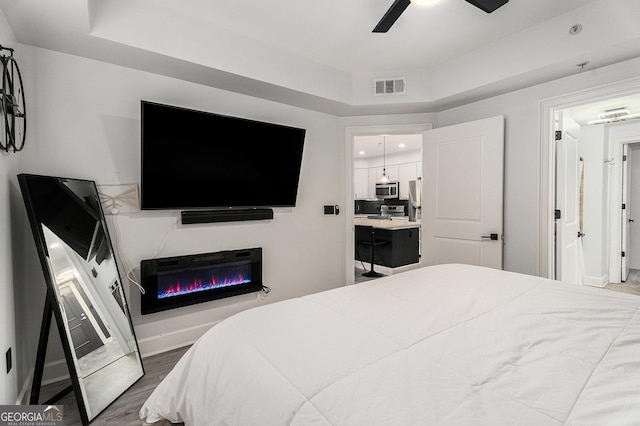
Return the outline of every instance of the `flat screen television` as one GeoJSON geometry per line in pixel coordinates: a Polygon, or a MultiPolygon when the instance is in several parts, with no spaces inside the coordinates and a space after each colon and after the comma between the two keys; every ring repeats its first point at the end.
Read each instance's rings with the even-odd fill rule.
{"type": "Polygon", "coordinates": [[[142,100],[141,108],[141,209],[184,209],[188,210],[266,207],[294,207],[296,203],[306,130],[299,128],[229,116],[156,103],[142,100]]]}

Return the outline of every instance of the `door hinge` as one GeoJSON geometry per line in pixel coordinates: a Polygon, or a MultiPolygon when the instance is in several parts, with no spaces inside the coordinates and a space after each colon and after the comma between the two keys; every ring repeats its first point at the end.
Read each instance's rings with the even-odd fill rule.
{"type": "Polygon", "coordinates": [[[561,219],[561,210],[555,210],[554,218],[557,219],[561,219]]]}
{"type": "Polygon", "coordinates": [[[626,257],[626,252],[622,251],[621,253],[621,257],[624,257],[622,258],[626,257]]]}
{"type": "Polygon", "coordinates": [[[624,203],[622,203],[622,209],[625,210],[626,208],[626,204],[624,203]]]}
{"type": "Polygon", "coordinates": [[[562,131],[555,131],[555,140],[558,141],[562,139],[562,131]]]}
{"type": "Polygon", "coordinates": [[[627,161],[627,155],[623,155],[623,161],[627,161]]]}

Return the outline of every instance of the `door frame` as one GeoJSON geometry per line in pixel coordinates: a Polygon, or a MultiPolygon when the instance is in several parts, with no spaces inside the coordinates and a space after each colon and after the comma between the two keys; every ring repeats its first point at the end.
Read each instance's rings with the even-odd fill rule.
{"type": "Polygon", "coordinates": [[[434,128],[433,123],[419,123],[415,124],[385,124],[366,126],[347,126],[345,129],[345,182],[346,204],[343,209],[346,218],[345,223],[345,240],[346,245],[345,262],[345,281],[346,285],[351,285],[355,281],[353,265],[353,260],[355,248],[354,223],[354,140],[355,136],[369,136],[385,134],[387,135],[400,134],[417,134],[421,135],[425,131],[434,128]]]}
{"type": "Polygon", "coordinates": [[[554,121],[556,112],[573,107],[618,97],[640,94],[640,77],[609,84],[541,100],[539,104],[539,132],[538,136],[540,153],[539,160],[539,178],[538,197],[539,201],[538,226],[537,272],[540,277],[555,278],[554,208],[555,204],[555,144],[554,121]]]}
{"type": "Polygon", "coordinates": [[[609,193],[610,197],[610,224],[609,231],[610,235],[609,266],[609,281],[615,283],[620,283],[622,280],[622,263],[621,259],[622,241],[622,228],[624,224],[622,220],[622,168],[623,146],[640,142],[640,132],[633,130],[629,131],[621,126],[619,130],[611,128],[609,138],[609,157],[611,158],[610,167],[610,189],[609,193]]]}

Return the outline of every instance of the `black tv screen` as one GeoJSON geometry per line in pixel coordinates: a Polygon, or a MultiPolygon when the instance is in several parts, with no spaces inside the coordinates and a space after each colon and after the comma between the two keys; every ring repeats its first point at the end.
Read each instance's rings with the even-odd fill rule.
{"type": "Polygon", "coordinates": [[[296,203],[306,129],[228,116],[141,100],[141,209],[211,209],[241,207],[293,207],[296,203]]]}

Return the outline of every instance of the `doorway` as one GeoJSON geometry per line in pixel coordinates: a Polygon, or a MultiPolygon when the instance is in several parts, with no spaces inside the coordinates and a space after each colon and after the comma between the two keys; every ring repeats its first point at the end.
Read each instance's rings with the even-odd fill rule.
{"type": "MultiPolygon", "coordinates": [[[[558,112],[589,105],[608,106],[608,103],[614,103],[623,99],[638,99],[640,95],[640,77],[624,81],[543,100],[540,103],[539,117],[540,131],[540,167],[538,255],[538,276],[556,279],[555,216],[556,186],[555,163],[556,165],[555,119],[558,112]]],[[[611,206],[610,196],[606,204],[611,206]]]]}
{"type": "MultiPolygon", "coordinates": [[[[569,132],[577,135],[575,154],[568,163],[564,157],[568,135],[563,133],[554,134],[555,149],[550,149],[548,153],[552,155],[555,175],[549,176],[554,199],[552,236],[548,235],[546,240],[548,252],[547,277],[599,287],[624,281],[627,274],[629,249],[625,237],[631,229],[629,191],[633,180],[625,178],[631,156],[625,152],[633,141],[640,141],[640,125],[637,121],[624,119],[608,123],[598,118],[614,110],[632,110],[629,115],[640,111],[640,98],[637,84],[634,93],[623,96],[597,100],[565,108],[548,108],[547,112],[553,112],[554,118],[553,130],[557,130],[558,122],[562,131],[562,116],[575,120],[579,126],[578,131],[569,132]],[[577,211],[575,225],[570,232],[564,232],[572,211],[577,211]],[[579,209],[572,208],[562,198],[568,193],[579,209]],[[577,243],[570,246],[576,250],[568,250],[563,238],[577,243]]],[[[541,265],[546,260],[541,256],[541,265]]]]}
{"type": "MultiPolygon", "coordinates": [[[[423,132],[433,128],[432,123],[418,124],[386,125],[347,127],[345,136],[346,190],[346,205],[344,209],[346,217],[346,257],[345,262],[346,281],[347,286],[355,282],[355,266],[354,260],[355,244],[355,229],[354,225],[356,198],[367,198],[371,197],[369,186],[369,167],[367,167],[367,183],[363,184],[365,173],[361,169],[356,173],[356,168],[363,169],[363,163],[357,161],[357,155],[355,148],[358,140],[372,140],[371,145],[377,147],[383,135],[393,138],[394,136],[403,135],[422,139],[423,132]]],[[[371,164],[371,174],[374,181],[378,173],[378,167],[382,171],[382,164],[371,164]]],[[[403,175],[411,168],[407,165],[403,170],[403,175]]],[[[400,167],[397,167],[396,177],[400,175],[400,167]]],[[[423,172],[416,169],[416,174],[423,172]]],[[[392,173],[396,169],[391,168],[392,173]]]]}

